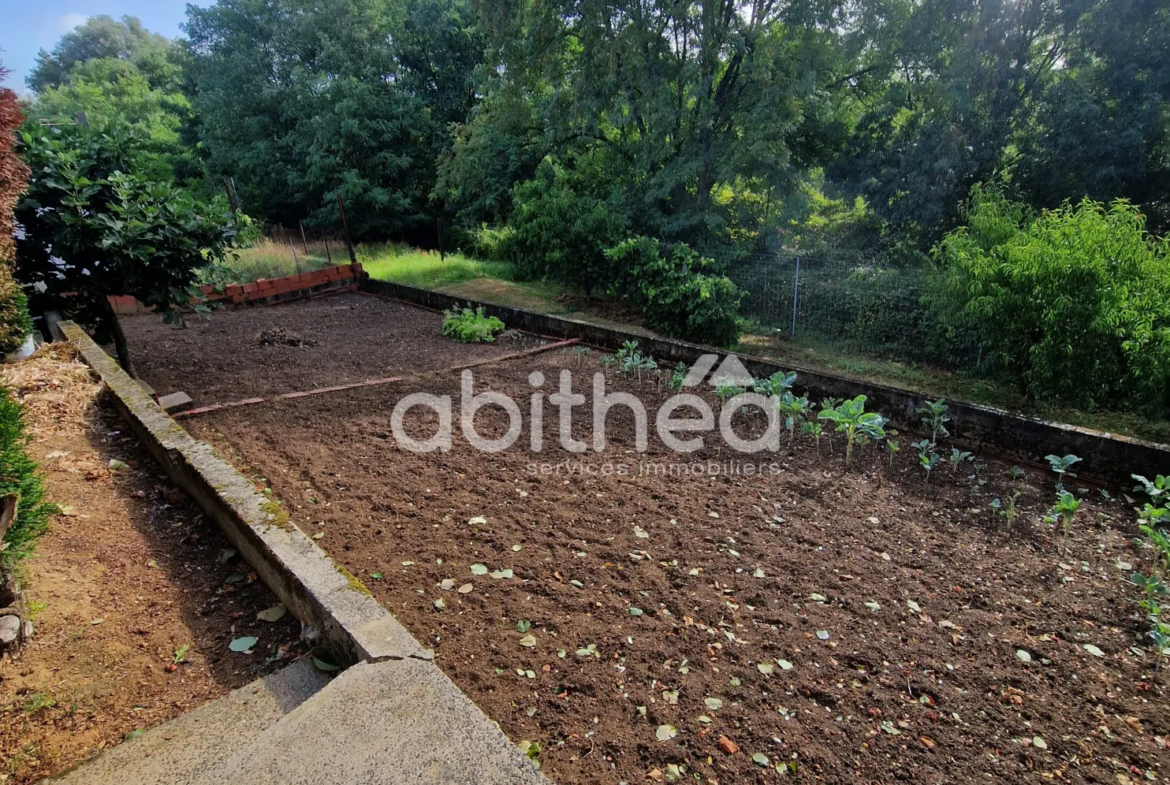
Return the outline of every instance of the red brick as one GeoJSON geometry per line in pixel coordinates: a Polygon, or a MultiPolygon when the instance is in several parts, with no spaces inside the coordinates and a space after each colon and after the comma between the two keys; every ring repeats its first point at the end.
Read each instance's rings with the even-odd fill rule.
{"type": "Polygon", "coordinates": [[[242,285],[242,291],[246,294],[250,294],[258,289],[258,284],[254,282],[242,285]]]}

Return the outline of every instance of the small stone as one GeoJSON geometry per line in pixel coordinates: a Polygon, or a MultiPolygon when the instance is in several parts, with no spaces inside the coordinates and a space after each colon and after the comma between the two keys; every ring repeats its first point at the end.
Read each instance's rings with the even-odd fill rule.
{"type": "Polygon", "coordinates": [[[729,755],[736,754],[739,750],[738,745],[732,740],[725,736],[720,736],[718,742],[718,746],[720,750],[729,755]]]}
{"type": "Polygon", "coordinates": [[[19,616],[8,615],[0,617],[0,646],[8,646],[14,644],[20,635],[22,626],[19,616]]]}

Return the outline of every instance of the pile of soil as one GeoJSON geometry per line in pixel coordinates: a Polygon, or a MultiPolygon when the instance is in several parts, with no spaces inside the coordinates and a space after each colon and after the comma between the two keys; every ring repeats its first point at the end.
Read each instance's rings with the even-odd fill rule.
{"type": "Polygon", "coordinates": [[[27,646],[16,655],[0,658],[0,780],[8,785],[28,783],[64,771],[135,733],[228,693],[301,654],[298,625],[290,615],[274,623],[259,621],[256,614],[278,603],[196,505],[171,483],[100,392],[100,386],[66,345],[55,345],[19,365],[0,367],[0,381],[22,401],[31,439],[30,454],[41,463],[48,499],[63,509],[37,544],[34,555],[19,565],[35,631],[27,646]],[[231,653],[228,643],[246,635],[260,638],[253,654],[231,653]]]}
{"type": "MultiPolygon", "coordinates": [[[[567,367],[587,401],[576,409],[572,434],[591,446],[583,455],[558,447],[555,409],[546,406],[544,451],[532,453],[527,425],[514,447],[498,453],[476,452],[458,433],[451,452],[411,453],[396,445],[389,418],[397,399],[416,391],[451,396],[458,413],[459,376],[447,373],[416,382],[220,412],[188,425],[264,475],[299,524],[370,589],[436,656],[436,662],[516,741],[538,741],[545,772],[563,783],[694,781],[713,783],[772,782],[784,774],[801,781],[962,782],[1049,780],[1122,783],[1161,779],[1170,767],[1170,703],[1128,575],[1149,556],[1135,550],[1132,505],[1087,488],[1075,489],[1085,502],[1064,545],[1040,519],[1054,499],[1053,477],[1028,475],[1014,481],[1005,466],[979,458],[954,470],[946,463],[927,481],[908,448],[889,461],[881,446],[869,445],[845,468],[840,437],[797,437],[792,450],[748,459],[708,435],[701,451],[682,457],[651,437],[646,453],[637,452],[630,409],[618,406],[609,415],[605,451],[592,450],[590,376],[603,370],[597,358],[559,351],[475,370],[476,390],[503,392],[526,408],[534,369],[552,381],[567,367]],[[990,504],[1017,492],[1020,517],[1008,532],[990,504]],[[672,474],[661,467],[680,462],[721,471],[672,474]],[[777,466],[746,474],[746,463],[777,466]]],[[[634,393],[653,414],[666,395],[657,376],[644,383],[610,370],[609,389],[634,393]]],[[[502,434],[509,423],[502,409],[487,406],[475,419],[484,437],[502,434]]],[[[422,438],[435,431],[436,413],[420,406],[407,417],[406,430],[422,438]]],[[[399,340],[398,325],[385,325],[388,341],[399,340]]],[[[735,415],[748,432],[760,423],[735,415]]]]}
{"type": "Polygon", "coordinates": [[[299,334],[285,327],[270,327],[257,334],[254,341],[263,346],[276,346],[307,347],[315,345],[316,341],[311,338],[304,338],[299,334]]]}

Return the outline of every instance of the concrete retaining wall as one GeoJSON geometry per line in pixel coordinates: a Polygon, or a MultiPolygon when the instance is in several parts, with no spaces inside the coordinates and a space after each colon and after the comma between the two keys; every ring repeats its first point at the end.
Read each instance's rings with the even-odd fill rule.
{"type": "Polygon", "coordinates": [[[428,659],[432,656],[373,598],[357,578],[345,571],[288,519],[286,511],[263,495],[211,446],[190,436],[76,324],[66,321],[60,325],[65,337],[77,347],[89,365],[102,377],[120,411],[146,447],[178,486],[191,495],[219,526],[235,548],[288,609],[305,626],[308,637],[321,640],[343,666],[361,661],[413,658],[428,659]]]}
{"type": "MultiPolygon", "coordinates": [[[[980,449],[1008,458],[1043,464],[1046,454],[1075,454],[1084,460],[1076,467],[1079,477],[1126,488],[1133,485],[1130,474],[1170,473],[1170,447],[1141,440],[1043,420],[977,404],[948,401],[954,422],[948,425],[955,443],[980,449]]],[[[680,341],[646,336],[552,315],[540,314],[500,305],[471,301],[434,291],[367,278],[360,279],[359,290],[439,310],[471,304],[504,321],[507,326],[557,338],[573,338],[590,345],[615,350],[630,339],[638,342],[641,350],[653,356],[664,367],[681,361],[690,364],[703,354],[727,355],[727,351],[680,341]]],[[[784,366],[784,370],[798,372],[797,385],[816,400],[827,396],[852,398],[864,394],[869,399],[868,408],[878,410],[905,431],[918,425],[916,410],[926,397],[911,391],[836,376],[795,366],[784,366]]],[[[747,369],[756,376],[769,376],[782,368],[776,362],[762,358],[739,355],[747,369]]]]}

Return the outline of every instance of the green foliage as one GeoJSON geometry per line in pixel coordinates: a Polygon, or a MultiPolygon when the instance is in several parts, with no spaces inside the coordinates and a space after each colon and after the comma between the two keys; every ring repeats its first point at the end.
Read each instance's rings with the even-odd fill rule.
{"type": "Polygon", "coordinates": [[[1049,463],[1051,469],[1057,476],[1057,490],[1062,491],[1065,476],[1072,477],[1077,476],[1069,471],[1070,467],[1083,459],[1075,455],[1070,454],[1065,456],[1049,455],[1045,456],[1045,460],[1049,463]]]}
{"type": "Polygon", "coordinates": [[[1059,521],[1063,539],[1066,540],[1073,520],[1082,504],[1072,493],[1062,489],[1058,493],[1057,500],[1053,508],[1053,514],[1059,521]]]}
{"type": "Polygon", "coordinates": [[[342,230],[335,197],[344,197],[350,229],[355,239],[423,238],[433,243],[436,229],[427,209],[439,150],[446,145],[447,123],[464,119],[475,96],[471,80],[482,49],[471,5],[463,0],[420,0],[405,4],[350,0],[323,4],[292,0],[223,0],[206,8],[188,8],[190,75],[199,134],[211,173],[235,177],[245,209],[271,222],[294,226],[300,221],[338,235],[342,230]]]}
{"type": "Polygon", "coordinates": [[[934,450],[935,445],[930,440],[924,439],[911,445],[917,452],[917,456],[919,460],[919,464],[926,474],[926,481],[929,482],[930,474],[938,465],[940,461],[940,457],[934,450]]]}
{"type": "Polygon", "coordinates": [[[528,279],[548,277],[581,287],[588,295],[608,289],[614,277],[606,250],[621,241],[627,234],[627,221],[601,199],[578,193],[580,176],[547,160],[541,164],[534,179],[517,187],[513,195],[514,209],[508,224],[510,232],[497,247],[499,257],[516,263],[518,276],[528,279]]]}
{"type": "Polygon", "coordinates": [[[851,400],[845,400],[837,407],[824,409],[818,414],[818,419],[832,421],[836,426],[836,432],[844,432],[846,440],[846,465],[850,464],[854,445],[860,436],[874,441],[885,437],[884,425],[889,421],[877,412],[865,412],[866,396],[860,395],[851,400]]]}
{"type": "MultiPolygon", "coordinates": [[[[74,317],[87,324],[110,327],[108,295],[127,294],[165,314],[168,321],[181,321],[181,307],[202,296],[198,288],[201,271],[224,260],[231,246],[230,219],[165,180],[152,179],[148,167],[139,166],[146,154],[132,132],[105,133],[79,127],[61,131],[23,134],[21,150],[33,172],[27,192],[15,212],[25,235],[17,242],[22,274],[28,282],[44,284],[49,294],[71,293],[66,301],[74,317]]],[[[118,331],[114,332],[123,362],[127,359],[118,331]]]]}
{"type": "Polygon", "coordinates": [[[191,105],[175,84],[156,88],[133,62],[113,57],[80,61],[68,71],[59,85],[45,87],[28,106],[29,130],[35,134],[38,123],[71,124],[77,112],[84,112],[88,124],[95,130],[108,131],[129,126],[141,142],[142,151],[155,154],[159,177],[173,175],[182,180],[200,177],[203,173],[195,151],[181,136],[192,119],[191,105]]]}
{"type": "Polygon", "coordinates": [[[177,55],[171,43],[163,36],[147,31],[136,16],[124,16],[118,21],[107,15],[96,15],[87,19],[84,23],[62,36],[51,52],[40,50],[37,61],[27,80],[28,86],[38,93],[61,86],[67,82],[75,67],[96,60],[119,60],[130,64],[147,78],[152,88],[173,86],[179,78],[177,55]]]}
{"type": "Polygon", "coordinates": [[[37,464],[26,454],[29,437],[26,433],[21,406],[7,390],[0,388],[0,495],[15,493],[20,495],[17,518],[4,536],[0,557],[10,563],[25,557],[33,551],[35,539],[46,530],[48,517],[56,511],[56,505],[45,502],[42,480],[37,471],[37,464]]]}
{"type": "Polygon", "coordinates": [[[1010,530],[1018,514],[1017,501],[1020,495],[1020,491],[1014,491],[1007,499],[1006,504],[998,498],[993,499],[990,503],[990,507],[1000,516],[1005,520],[1005,528],[1010,530]]]}
{"type": "Polygon", "coordinates": [[[753,383],[753,391],[759,394],[773,397],[780,396],[789,391],[795,382],[797,376],[796,372],[787,372],[779,371],[771,377],[766,379],[762,378],[755,379],[753,383]]]}
{"type": "Polygon", "coordinates": [[[608,251],[607,256],[618,272],[618,279],[613,285],[613,291],[627,294],[643,311],[651,328],[670,336],[717,346],[726,346],[737,342],[740,332],[738,309],[741,293],[728,278],[714,274],[714,262],[701,257],[686,245],[679,243],[666,250],[656,239],[637,237],[623,242],[608,251]]]}
{"type": "Polygon", "coordinates": [[[1025,208],[1007,201],[998,189],[976,187],[967,210],[969,225],[951,232],[933,252],[939,266],[930,302],[954,344],[979,347],[987,363],[1019,379],[1022,391],[1036,398],[1065,402],[1091,409],[1102,406],[1156,409],[1167,403],[1170,390],[1170,244],[1150,238],[1144,231],[1144,220],[1135,207],[1120,201],[1109,207],[1089,201],[1032,216],[1025,208]]]}
{"type": "MultiPolygon", "coordinates": [[[[22,120],[15,92],[6,88],[0,88],[0,355],[10,353],[18,349],[33,328],[24,293],[13,277],[15,255],[13,213],[16,204],[26,186],[29,169],[15,152],[15,132],[22,120]]],[[[0,65],[0,82],[8,72],[0,65]]]]}
{"type": "Polygon", "coordinates": [[[919,416],[922,423],[930,433],[932,446],[936,445],[940,436],[946,437],[950,435],[944,424],[952,419],[947,413],[948,407],[943,399],[933,401],[925,400],[923,405],[916,408],[916,412],[919,416]]]}
{"type": "Polygon", "coordinates": [[[441,329],[441,334],[465,343],[494,342],[496,335],[505,329],[504,323],[496,317],[486,317],[482,307],[474,310],[469,307],[459,309],[444,311],[444,318],[441,329]]]}

